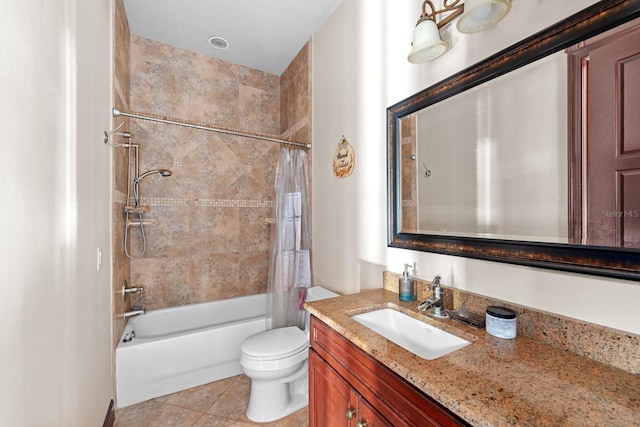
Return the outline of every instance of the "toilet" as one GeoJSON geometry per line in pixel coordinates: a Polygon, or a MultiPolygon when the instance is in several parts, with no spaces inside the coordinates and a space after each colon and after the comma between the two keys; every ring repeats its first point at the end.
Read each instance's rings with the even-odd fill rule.
{"type": "MultiPolygon", "coordinates": [[[[307,406],[308,402],[308,358],[309,336],[309,312],[305,316],[305,332],[295,326],[272,329],[252,335],[241,344],[240,364],[243,371],[251,381],[251,386],[249,402],[246,414],[251,421],[258,422],[267,422],[277,420],[307,406]]],[[[307,289],[306,301],[313,301],[335,297],[340,295],[321,287],[315,286],[307,289]]]]}

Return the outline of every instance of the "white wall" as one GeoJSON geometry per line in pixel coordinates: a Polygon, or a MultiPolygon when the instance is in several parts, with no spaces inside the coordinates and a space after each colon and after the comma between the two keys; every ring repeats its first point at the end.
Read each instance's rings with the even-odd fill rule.
{"type": "Polygon", "coordinates": [[[110,151],[102,142],[102,132],[110,127],[111,35],[111,0],[81,0],[47,1],[25,0],[3,3],[0,19],[0,91],[1,95],[0,116],[2,164],[0,168],[0,320],[0,426],[102,426],[111,397],[110,188],[110,151]],[[102,267],[97,269],[97,247],[102,249],[102,267]]]}
{"type": "Polygon", "coordinates": [[[511,12],[503,22],[480,34],[464,36],[448,31],[453,48],[435,62],[419,65],[409,64],[406,59],[409,50],[412,31],[420,12],[421,1],[394,2],[388,1],[344,0],[313,40],[313,137],[314,267],[315,283],[343,293],[353,293],[363,289],[381,287],[383,269],[400,272],[405,262],[416,262],[416,276],[428,280],[440,273],[448,285],[543,310],[640,334],[640,311],[636,309],[640,296],[640,287],[637,283],[519,266],[390,248],[386,248],[387,212],[386,187],[386,108],[414,93],[592,4],[595,0],[577,0],[569,2],[546,0],[513,2],[511,12]],[[331,158],[343,133],[355,150],[356,162],[353,174],[344,180],[332,175],[331,158]]]}

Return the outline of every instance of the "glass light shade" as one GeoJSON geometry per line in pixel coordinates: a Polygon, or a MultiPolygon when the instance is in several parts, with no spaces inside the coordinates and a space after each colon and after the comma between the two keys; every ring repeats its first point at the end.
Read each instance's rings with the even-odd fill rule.
{"type": "Polygon", "coordinates": [[[412,45],[412,49],[408,56],[408,61],[415,64],[426,62],[434,59],[445,53],[448,48],[448,44],[441,39],[436,23],[430,19],[425,19],[417,24],[414,31],[412,45]]]}
{"type": "Polygon", "coordinates": [[[506,16],[511,7],[511,0],[465,0],[464,12],[459,18],[457,22],[457,28],[460,33],[473,33],[482,31],[496,24],[506,16]]]}

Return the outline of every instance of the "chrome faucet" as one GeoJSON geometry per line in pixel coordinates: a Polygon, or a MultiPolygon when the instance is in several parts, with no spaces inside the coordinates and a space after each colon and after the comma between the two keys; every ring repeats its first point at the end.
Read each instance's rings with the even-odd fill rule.
{"type": "Polygon", "coordinates": [[[449,316],[443,306],[444,294],[444,290],[441,286],[440,279],[442,278],[438,275],[436,275],[431,284],[432,295],[433,294],[432,298],[426,300],[418,305],[418,309],[423,312],[429,310],[427,314],[433,317],[440,318],[445,318],[449,316]]]}
{"type": "Polygon", "coordinates": [[[123,313],[123,319],[127,319],[134,316],[141,315],[145,314],[145,309],[142,307],[132,307],[131,310],[127,311],[128,312],[123,313]]]}
{"type": "Polygon", "coordinates": [[[137,293],[140,299],[144,298],[144,287],[140,286],[128,287],[128,285],[126,279],[123,283],[122,290],[122,298],[123,302],[126,302],[127,298],[128,295],[132,293],[137,293]]]}

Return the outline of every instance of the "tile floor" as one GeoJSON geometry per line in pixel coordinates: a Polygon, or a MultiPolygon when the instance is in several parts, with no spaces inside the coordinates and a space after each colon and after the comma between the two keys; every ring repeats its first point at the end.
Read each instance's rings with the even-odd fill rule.
{"type": "Polygon", "coordinates": [[[269,423],[256,423],[249,421],[245,414],[248,402],[250,387],[250,380],[243,375],[233,377],[129,406],[116,411],[115,427],[241,427],[254,426],[277,427],[308,427],[308,409],[305,408],[283,419],[269,423]]]}

